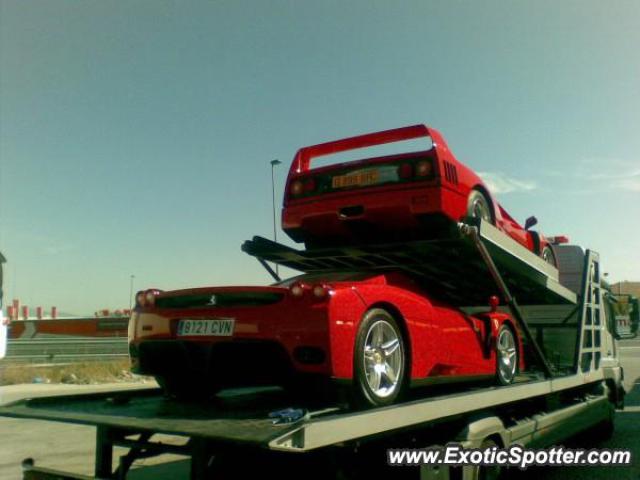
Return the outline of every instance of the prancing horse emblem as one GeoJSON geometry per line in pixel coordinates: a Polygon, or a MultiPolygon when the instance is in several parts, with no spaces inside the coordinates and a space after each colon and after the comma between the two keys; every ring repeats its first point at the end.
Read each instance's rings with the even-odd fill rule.
{"type": "Polygon", "coordinates": [[[217,300],[216,295],[212,295],[210,298],[208,303],[206,304],[208,305],[215,306],[217,302],[217,300]]]}

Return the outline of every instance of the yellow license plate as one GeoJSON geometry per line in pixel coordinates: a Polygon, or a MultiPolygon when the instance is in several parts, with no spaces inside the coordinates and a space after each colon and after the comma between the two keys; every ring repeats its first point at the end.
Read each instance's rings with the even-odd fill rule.
{"type": "Polygon", "coordinates": [[[353,173],[333,177],[332,182],[332,188],[346,188],[351,187],[372,185],[379,182],[379,174],[378,170],[369,170],[361,172],[353,173]]]}

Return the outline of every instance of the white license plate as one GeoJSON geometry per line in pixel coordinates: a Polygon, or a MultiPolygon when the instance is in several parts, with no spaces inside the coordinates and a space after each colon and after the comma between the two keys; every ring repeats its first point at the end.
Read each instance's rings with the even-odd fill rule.
{"type": "Polygon", "coordinates": [[[232,336],[234,329],[234,318],[218,318],[214,319],[181,319],[178,324],[177,335],[180,336],[232,336]]]}

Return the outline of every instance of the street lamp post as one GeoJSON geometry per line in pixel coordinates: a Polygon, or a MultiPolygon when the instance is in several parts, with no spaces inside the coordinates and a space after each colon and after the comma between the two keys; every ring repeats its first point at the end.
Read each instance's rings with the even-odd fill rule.
{"type": "Polygon", "coordinates": [[[134,274],[130,275],[130,286],[129,305],[129,309],[131,312],[132,307],[133,291],[133,287],[135,276],[134,274]]]}
{"type": "MultiPolygon", "coordinates": [[[[277,159],[275,159],[270,161],[271,166],[272,194],[272,204],[273,226],[273,234],[274,242],[278,241],[277,240],[276,213],[275,202],[275,186],[274,171],[274,167],[283,163],[277,159]]],[[[278,273],[278,263],[275,266],[276,276],[278,273]]]]}

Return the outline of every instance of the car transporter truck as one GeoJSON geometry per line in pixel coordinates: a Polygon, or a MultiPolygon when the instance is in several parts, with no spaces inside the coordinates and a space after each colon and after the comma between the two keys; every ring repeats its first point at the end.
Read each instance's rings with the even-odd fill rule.
{"type": "Polygon", "coordinates": [[[489,297],[499,296],[522,333],[528,367],[511,386],[472,384],[440,386],[391,406],[356,411],[339,404],[303,405],[289,398],[282,390],[265,388],[221,392],[214,401],[190,403],[164,397],[159,388],[27,399],[0,407],[1,416],[82,424],[96,427],[95,476],[89,477],[47,469],[31,460],[23,462],[24,479],[123,479],[136,470],[130,468],[136,460],[169,453],[190,458],[189,478],[271,478],[270,468],[275,468],[279,478],[378,478],[385,469],[393,469],[393,478],[450,479],[493,478],[497,472],[494,467],[429,465],[414,467],[389,467],[386,452],[394,448],[423,448],[455,442],[469,448],[517,445],[539,447],[555,445],[580,432],[591,430],[604,437],[612,434],[615,409],[624,407],[623,372],[618,359],[615,327],[597,253],[570,245],[553,246],[560,265],[559,271],[485,221],[473,220],[458,224],[457,234],[450,238],[375,245],[299,251],[257,236],[242,246],[277,278],[270,262],[305,272],[376,270],[394,269],[405,271],[424,280],[439,295],[463,309],[486,308],[489,297]],[[113,447],[126,447],[128,452],[116,459],[113,447]],[[176,442],[163,441],[164,435],[172,435],[176,442]]]}

